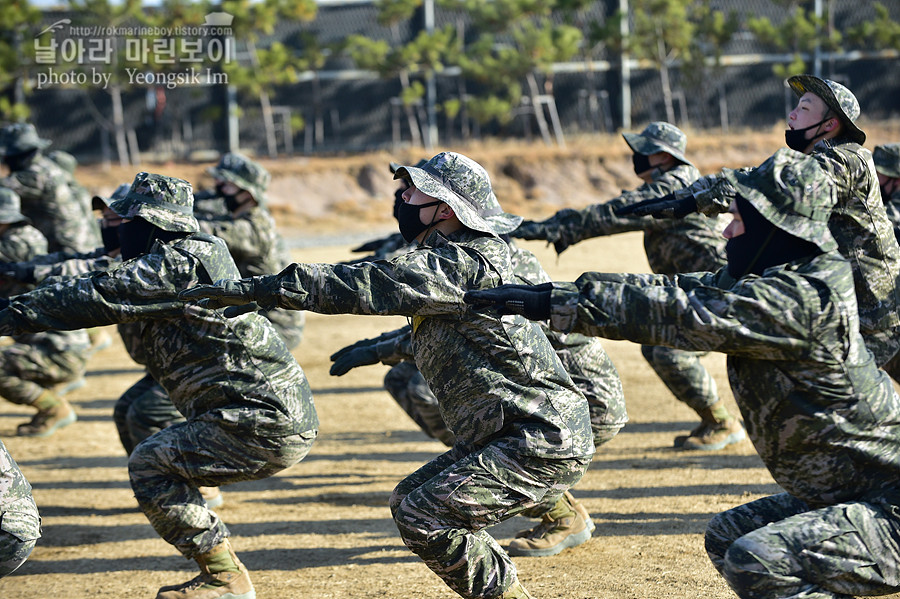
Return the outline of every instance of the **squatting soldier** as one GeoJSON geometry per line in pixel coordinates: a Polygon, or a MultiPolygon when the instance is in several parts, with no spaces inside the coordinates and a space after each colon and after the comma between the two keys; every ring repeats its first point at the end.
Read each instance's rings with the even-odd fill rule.
{"type": "Polygon", "coordinates": [[[888,218],[893,226],[895,235],[900,241],[900,143],[893,143],[876,146],[873,151],[873,160],[878,179],[882,200],[884,204],[888,218]]]}
{"type": "Polygon", "coordinates": [[[0,579],[12,573],[28,558],[41,535],[39,511],[32,496],[32,487],[0,439],[0,523],[0,579]]]}
{"type": "MultiPolygon", "coordinates": [[[[398,403],[428,435],[451,447],[456,439],[443,420],[437,399],[415,364],[411,326],[406,326],[372,340],[364,340],[332,354],[332,375],[343,375],[354,367],[380,362],[393,365],[385,377],[385,387],[398,403]]],[[[622,385],[617,371],[598,339],[578,334],[561,334],[540,323],[541,327],[570,376],[587,399],[595,449],[611,440],[628,421],[622,385]]],[[[576,546],[588,540],[595,526],[586,510],[568,490],[556,504],[529,511],[525,515],[542,519],[536,527],[518,533],[507,549],[515,556],[539,557],[555,555],[567,548],[576,546]]],[[[498,213],[486,218],[497,234],[509,244],[513,272],[518,281],[533,285],[548,282],[550,278],[532,253],[517,246],[507,235],[523,221],[521,217],[505,213],[492,195],[489,211],[498,213]]]]}
{"type": "Polygon", "coordinates": [[[468,299],[518,313],[523,305],[533,318],[551,317],[553,327],[607,337],[657,342],[695,349],[713,349],[726,353],[729,380],[750,438],[773,477],[785,491],[718,514],[706,528],[706,549],[712,561],[736,594],[744,599],[883,595],[900,592],[900,399],[861,338],[852,267],[839,251],[829,228],[837,187],[815,158],[783,148],[755,170],[722,172],[734,188],[733,221],[726,229],[728,266],[716,273],[698,273],[671,278],[655,275],[584,273],[577,282],[472,293],[468,299]]]}
{"type": "Polygon", "coordinates": [[[394,175],[411,181],[399,213],[400,230],[406,240],[419,242],[419,247],[390,261],[374,261],[351,265],[294,264],[277,275],[222,282],[182,293],[184,299],[206,298],[210,306],[256,304],[331,313],[390,314],[411,317],[416,363],[441,405],[441,412],[458,443],[402,481],[395,489],[389,504],[403,541],[458,594],[467,598],[529,598],[509,557],[487,532],[487,527],[537,506],[556,503],[567,489],[578,482],[589,464],[593,449],[587,404],[538,326],[518,317],[507,319],[474,313],[462,301],[464,292],[514,280],[508,248],[485,219],[491,189],[489,176],[479,164],[460,154],[443,151],[420,168],[403,166],[394,175]]]}
{"type": "MultiPolygon", "coordinates": [[[[867,346],[875,356],[876,362],[896,380],[900,381],[900,360],[888,366],[888,362],[900,351],[900,265],[900,249],[879,192],[878,178],[871,153],[862,146],[867,136],[855,123],[861,113],[858,101],[851,91],[841,84],[809,75],[795,75],[785,81],[798,97],[798,103],[789,116],[785,139],[788,147],[812,156],[834,182],[838,199],[828,226],[840,249],[848,259],[853,269],[860,316],[860,328],[867,346]]],[[[637,209],[642,213],[677,217],[697,211],[706,214],[722,213],[728,210],[734,191],[728,179],[720,174],[700,178],[688,188],[656,203],[652,201],[637,209]]]]}
{"type": "MultiPolygon", "coordinates": [[[[210,173],[216,181],[216,188],[224,202],[227,212],[223,215],[211,216],[204,214],[196,214],[201,231],[223,238],[243,278],[281,271],[291,262],[283,240],[277,231],[275,222],[267,208],[268,200],[266,193],[271,176],[261,165],[238,153],[226,153],[210,173]]],[[[271,321],[291,350],[301,342],[306,317],[302,311],[273,309],[262,314],[271,321]]]]}
{"type": "MultiPolygon", "coordinates": [[[[718,219],[695,215],[679,220],[661,220],[617,213],[626,207],[685,188],[700,175],[685,155],[687,137],[680,129],[666,122],[652,122],[640,134],[624,133],[623,137],[633,152],[634,173],[645,182],[634,190],[625,192],[608,202],[595,204],[580,210],[564,209],[542,222],[525,221],[511,236],[526,239],[545,239],[555,244],[557,252],[586,239],[632,231],[644,231],[644,246],[649,265],[654,273],[669,275],[685,272],[716,270],[724,264],[724,244],[718,219]]],[[[718,450],[742,440],[746,435],[738,419],[734,418],[719,397],[714,379],[700,362],[703,353],[643,344],[641,353],[675,397],[700,415],[701,423],[688,434],[676,437],[674,446],[689,450],[718,450]]]]}
{"type": "MultiPolygon", "coordinates": [[[[20,334],[12,338],[13,343],[0,348],[0,395],[15,404],[32,406],[37,410],[32,420],[17,427],[17,435],[45,437],[76,421],[77,417],[72,405],[62,396],[68,391],[84,384],[87,351],[90,346],[88,335],[84,330],[71,331],[50,330],[43,332],[20,334]]],[[[47,239],[20,213],[20,203],[17,194],[8,188],[0,188],[0,259],[17,263],[47,253],[47,239]]],[[[0,295],[5,298],[33,289],[35,278],[16,273],[16,277],[10,277],[10,268],[0,278],[0,295]]]]}
{"type": "Polygon", "coordinates": [[[51,143],[47,140],[39,138],[33,124],[14,123],[0,130],[0,159],[9,170],[9,175],[0,180],[0,185],[14,190],[21,198],[23,212],[47,238],[50,252],[60,251],[87,252],[99,246],[98,232],[89,214],[91,209],[77,198],[68,184],[70,177],[59,165],[45,156],[41,151],[51,143]]]}
{"type": "Polygon", "coordinates": [[[129,459],[129,478],[138,503],[159,535],[200,566],[200,576],[185,584],[161,588],[158,599],[183,599],[256,596],[248,573],[230,547],[226,525],[206,505],[197,487],[265,478],[300,461],[311,448],[318,426],[311,392],[303,371],[267,320],[255,313],[228,320],[219,312],[176,300],[177,293],[187,287],[239,275],[223,241],[197,231],[190,184],[183,180],[139,172],[125,198],[113,202],[109,207],[124,219],[120,227],[122,264],[115,269],[51,283],[17,297],[0,314],[0,334],[60,327],[74,328],[137,321],[149,373],[161,384],[186,421],[167,427],[136,445],[129,459]]]}

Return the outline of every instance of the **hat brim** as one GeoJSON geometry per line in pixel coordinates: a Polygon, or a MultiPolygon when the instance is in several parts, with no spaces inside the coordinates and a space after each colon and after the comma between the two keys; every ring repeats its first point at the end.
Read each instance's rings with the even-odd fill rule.
{"type": "Polygon", "coordinates": [[[480,216],[472,205],[440,182],[434,175],[423,169],[410,166],[401,166],[394,172],[394,179],[406,178],[412,181],[415,187],[424,193],[449,205],[464,226],[474,230],[492,234],[496,234],[494,227],[484,218],[480,216]]]}
{"type": "Polygon", "coordinates": [[[266,193],[257,186],[246,179],[229,170],[211,167],[206,171],[216,179],[228,181],[234,184],[241,189],[249,192],[257,203],[261,205],[267,202],[266,193]]]}
{"type": "Polygon", "coordinates": [[[102,210],[106,207],[110,207],[111,200],[102,196],[96,195],[92,197],[91,204],[92,210],[102,210]]]}
{"type": "Polygon", "coordinates": [[[681,151],[674,147],[664,143],[650,139],[639,134],[626,132],[622,134],[624,139],[633,152],[648,156],[655,153],[662,152],[668,153],[681,162],[690,166],[694,166],[684,155],[681,151]]]}
{"type": "Polygon", "coordinates": [[[856,143],[863,145],[866,140],[866,133],[854,124],[844,111],[830,87],[820,78],[810,75],[796,75],[787,79],[788,84],[799,99],[807,92],[812,93],[822,99],[831,111],[836,113],[844,126],[847,137],[856,143]]]}
{"type": "Polygon", "coordinates": [[[108,207],[125,220],[139,217],[164,230],[174,232],[184,232],[193,233],[199,231],[199,223],[193,215],[184,213],[180,206],[173,205],[169,208],[157,205],[147,204],[144,198],[138,194],[129,193],[125,198],[111,202],[108,207]]]}
{"type": "Polygon", "coordinates": [[[730,169],[723,169],[722,174],[734,187],[738,195],[746,200],[763,215],[771,215],[763,217],[774,226],[789,234],[814,244],[824,252],[832,251],[837,249],[837,244],[826,223],[803,218],[805,226],[796,226],[797,219],[802,218],[774,208],[767,196],[755,188],[746,185],[742,178],[749,175],[730,169]],[[801,235],[797,234],[797,230],[805,232],[801,235]]]}

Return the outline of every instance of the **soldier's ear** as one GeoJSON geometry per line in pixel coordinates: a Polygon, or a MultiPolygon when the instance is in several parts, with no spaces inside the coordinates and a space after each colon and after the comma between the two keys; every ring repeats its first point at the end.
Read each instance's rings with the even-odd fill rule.
{"type": "Polygon", "coordinates": [[[454,210],[447,203],[443,203],[439,206],[437,215],[436,220],[446,220],[455,216],[454,210]]]}

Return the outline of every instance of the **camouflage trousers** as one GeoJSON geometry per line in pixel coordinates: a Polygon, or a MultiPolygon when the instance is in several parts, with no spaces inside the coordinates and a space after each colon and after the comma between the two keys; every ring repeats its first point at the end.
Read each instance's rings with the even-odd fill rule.
{"type": "MultiPolygon", "coordinates": [[[[404,361],[390,368],[384,379],[385,388],[398,404],[416,423],[425,434],[440,441],[449,447],[455,443],[455,436],[445,424],[436,398],[415,364],[409,361],[404,361]]],[[[621,382],[609,358],[603,354],[616,376],[602,378],[586,376],[580,368],[573,368],[568,371],[588,401],[594,445],[598,447],[612,439],[621,429],[627,421],[624,397],[621,382]]]]}
{"type": "Polygon", "coordinates": [[[183,417],[174,406],[165,390],[150,374],[146,374],[143,378],[130,387],[116,402],[113,413],[113,418],[122,444],[129,456],[136,445],[151,435],[177,422],[185,421],[183,417]]]}
{"type": "Polygon", "coordinates": [[[849,502],[812,510],[805,502],[785,493],[754,501],[717,515],[708,525],[705,538],[706,550],[714,565],[738,596],[744,599],[768,599],[789,598],[818,599],[891,594],[900,591],[900,507],[883,502],[849,502]]]}
{"type": "Polygon", "coordinates": [[[900,326],[889,329],[877,331],[867,330],[861,332],[867,348],[873,353],[877,365],[881,368],[894,380],[900,382],[900,326]]]}
{"type": "Polygon", "coordinates": [[[7,576],[24,563],[31,553],[40,535],[40,519],[37,507],[31,495],[21,497],[11,503],[4,506],[3,511],[0,515],[0,578],[7,576]]]}
{"type": "Polygon", "coordinates": [[[0,395],[14,404],[27,405],[32,404],[46,390],[51,389],[57,385],[75,380],[83,376],[85,372],[87,359],[82,351],[61,351],[37,345],[15,343],[0,350],[0,395]]]}
{"type": "Polygon", "coordinates": [[[716,382],[699,360],[706,352],[695,352],[661,346],[641,345],[642,354],[662,381],[678,400],[686,404],[698,413],[702,410],[711,406],[719,400],[716,382]]]}
{"type": "Polygon", "coordinates": [[[230,535],[226,527],[213,510],[209,510],[197,487],[202,486],[221,486],[235,482],[264,479],[301,461],[309,452],[315,437],[315,431],[284,436],[259,435],[252,427],[238,428],[233,425],[247,412],[243,409],[239,415],[209,413],[174,424],[145,439],[134,448],[128,463],[130,482],[139,505],[158,534],[189,559],[206,552],[230,535]],[[219,423],[227,417],[230,421],[229,428],[225,429],[219,423]]]}
{"type": "Polygon", "coordinates": [[[0,529],[0,579],[12,573],[25,562],[33,550],[37,542],[37,539],[23,540],[13,534],[0,529]]]}
{"type": "Polygon", "coordinates": [[[433,460],[406,478],[395,488],[390,501],[391,511],[401,537],[408,548],[419,556],[453,591],[466,598],[498,597],[517,580],[516,569],[508,555],[485,529],[543,503],[553,505],[569,487],[580,481],[591,459],[547,459],[521,455],[514,450],[509,439],[500,437],[478,451],[468,454],[457,446],[433,460]]]}

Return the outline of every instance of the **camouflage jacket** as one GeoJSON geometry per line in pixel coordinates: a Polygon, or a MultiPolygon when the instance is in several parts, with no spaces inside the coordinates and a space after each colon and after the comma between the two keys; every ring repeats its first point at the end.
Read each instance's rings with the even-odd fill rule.
{"type": "Polygon", "coordinates": [[[900,492],[900,402],[887,375],[877,368],[858,331],[858,317],[851,265],[838,252],[831,252],[766,269],[762,276],[751,275],[734,282],[726,271],[675,276],[586,273],[574,283],[564,283],[552,292],[553,326],[567,330],[648,344],[726,353],[728,376],[750,438],[776,482],[788,492],[814,506],[900,492]]]}
{"type": "MultiPolygon", "coordinates": [[[[28,224],[20,223],[14,225],[0,236],[0,259],[11,262],[27,262],[47,253],[47,240],[37,229],[28,224]]],[[[85,330],[51,330],[35,333],[14,335],[13,339],[16,343],[38,347],[50,352],[83,351],[89,348],[90,340],[85,330]]],[[[33,290],[34,285],[21,283],[17,281],[0,279],[0,293],[6,298],[33,290]]]]}
{"type": "Polygon", "coordinates": [[[47,284],[14,299],[7,309],[0,311],[0,331],[35,331],[50,328],[78,328],[137,321],[148,372],[164,387],[178,410],[188,418],[209,418],[214,413],[226,427],[249,428],[275,436],[314,431],[318,425],[309,385],[300,367],[266,319],[255,313],[229,320],[219,312],[178,301],[176,293],[185,288],[223,278],[236,278],[238,273],[223,241],[210,236],[198,233],[179,240],[154,244],[150,253],[125,262],[111,270],[47,284]]]}
{"type": "Polygon", "coordinates": [[[356,265],[294,264],[278,274],[258,281],[281,307],[333,314],[345,313],[391,315],[403,315],[412,318],[412,343],[416,363],[439,402],[443,419],[465,449],[476,449],[503,436],[522,454],[555,458],[592,456],[593,446],[587,405],[538,326],[520,317],[502,317],[475,312],[462,301],[467,290],[488,288],[513,280],[508,247],[501,239],[465,229],[447,238],[434,231],[423,245],[390,261],[372,261],[356,265]]]}
{"type": "Polygon", "coordinates": [[[681,164],[676,168],[655,176],[653,183],[645,183],[634,190],[625,192],[608,202],[592,205],[580,210],[564,210],[544,222],[562,225],[572,243],[596,237],[631,231],[644,231],[644,246],[648,262],[653,272],[663,274],[716,270],[725,264],[725,241],[721,234],[724,224],[719,223],[718,219],[696,214],[680,219],[656,219],[652,217],[616,216],[614,210],[645,200],[661,197],[686,187],[699,176],[699,171],[693,166],[681,164]]]}
{"type": "MultiPolygon", "coordinates": [[[[857,144],[848,142],[835,144],[824,141],[815,145],[811,154],[836,183],[838,201],[829,222],[829,228],[837,243],[839,250],[850,262],[853,270],[860,315],[860,329],[865,333],[883,331],[900,325],[900,287],[897,283],[900,278],[900,248],[882,202],[871,152],[857,144]]],[[[736,192],[724,177],[713,175],[696,180],[689,189],[697,200],[698,210],[706,214],[726,212],[736,192]]]]}
{"type": "Polygon", "coordinates": [[[22,540],[32,540],[40,538],[40,520],[32,496],[32,487],[22,473],[3,443],[0,440],[0,529],[13,535],[22,540]]]}
{"type": "MultiPolygon", "coordinates": [[[[201,231],[217,236],[224,240],[236,264],[242,278],[279,272],[291,263],[283,240],[277,231],[275,222],[266,208],[256,207],[236,217],[231,214],[205,218],[194,211],[201,231]]],[[[305,320],[303,312],[274,309],[263,313],[279,330],[291,330],[302,329],[305,320]]]]}
{"type": "MultiPolygon", "coordinates": [[[[598,397],[603,395],[597,388],[602,379],[619,376],[615,371],[610,372],[601,367],[607,362],[597,359],[606,352],[598,338],[575,333],[562,333],[551,329],[547,323],[539,322],[541,329],[579,389],[585,396],[598,397]]],[[[383,364],[393,365],[403,360],[414,360],[414,353],[412,345],[412,327],[406,326],[396,330],[382,334],[375,345],[376,354],[383,364]]],[[[511,260],[516,281],[531,284],[550,282],[550,278],[534,255],[510,242],[511,260]]],[[[628,420],[624,402],[618,402],[607,407],[610,411],[608,424],[625,424],[628,420]]]]}
{"type": "Polygon", "coordinates": [[[64,251],[83,252],[90,251],[100,245],[100,241],[93,217],[89,216],[83,203],[72,191],[67,182],[69,175],[50,159],[38,153],[30,166],[26,169],[13,172],[7,177],[0,180],[0,185],[12,189],[20,196],[22,213],[32,221],[35,227],[43,233],[48,241],[49,251],[64,251]]]}

